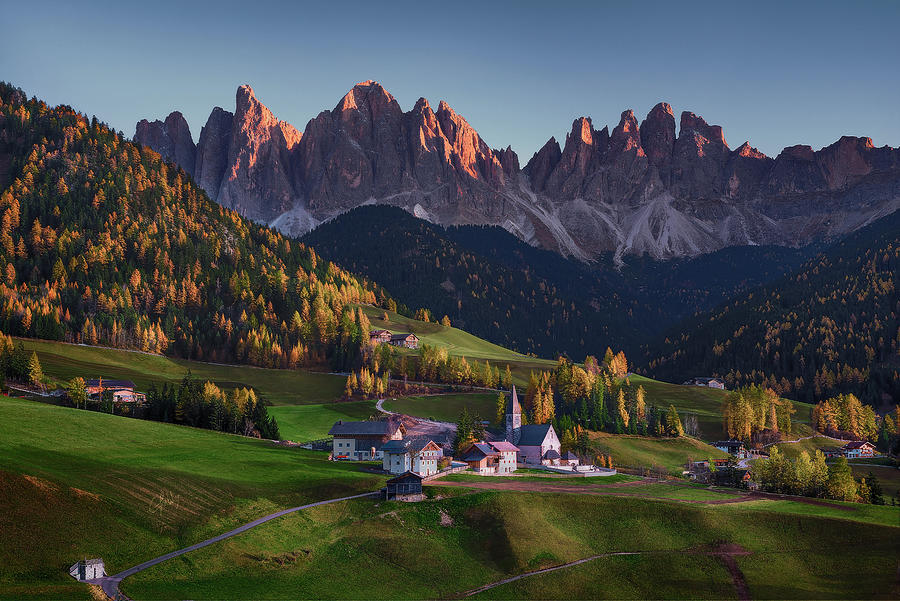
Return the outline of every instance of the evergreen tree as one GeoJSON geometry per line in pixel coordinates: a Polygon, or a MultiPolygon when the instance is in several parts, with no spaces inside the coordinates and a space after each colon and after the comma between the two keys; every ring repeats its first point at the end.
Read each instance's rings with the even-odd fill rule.
{"type": "Polygon", "coordinates": [[[43,387],[44,376],[40,362],[37,353],[33,352],[28,363],[27,373],[29,382],[34,385],[43,387]]]}

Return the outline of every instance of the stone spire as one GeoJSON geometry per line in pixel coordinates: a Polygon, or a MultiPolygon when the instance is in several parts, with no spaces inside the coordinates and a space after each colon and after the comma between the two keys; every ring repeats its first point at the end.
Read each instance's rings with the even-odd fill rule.
{"type": "Polygon", "coordinates": [[[507,406],[506,419],[505,417],[506,427],[506,440],[514,444],[518,443],[521,432],[521,407],[518,400],[515,386],[513,384],[510,401],[507,406]]]}

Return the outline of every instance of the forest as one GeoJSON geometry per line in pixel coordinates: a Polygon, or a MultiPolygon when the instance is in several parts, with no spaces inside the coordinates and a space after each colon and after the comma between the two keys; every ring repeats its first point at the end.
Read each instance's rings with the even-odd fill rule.
{"type": "Polygon", "coordinates": [[[845,238],[789,276],[685,322],[668,334],[663,344],[649,354],[648,375],[668,380],[690,371],[723,377],[729,389],[754,383],[799,401],[816,402],[841,394],[852,394],[865,403],[878,407],[900,398],[900,378],[898,360],[900,335],[900,213],[895,213],[845,238]]]}
{"type": "Polygon", "coordinates": [[[63,105],[53,108],[7,84],[0,84],[0,323],[0,329],[12,335],[126,348],[201,360],[281,367],[328,364],[339,370],[356,363],[368,337],[350,303],[385,303],[385,292],[319,257],[312,248],[252,222],[210,200],[188,175],[150,150],[126,141],[120,133],[63,105]]]}

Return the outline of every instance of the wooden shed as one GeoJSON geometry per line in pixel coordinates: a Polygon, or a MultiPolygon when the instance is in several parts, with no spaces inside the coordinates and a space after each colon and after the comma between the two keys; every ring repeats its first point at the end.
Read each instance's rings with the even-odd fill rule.
{"type": "Polygon", "coordinates": [[[383,498],[389,500],[416,501],[423,499],[422,484],[423,476],[413,472],[409,471],[401,475],[387,481],[386,487],[382,489],[383,498]]]}

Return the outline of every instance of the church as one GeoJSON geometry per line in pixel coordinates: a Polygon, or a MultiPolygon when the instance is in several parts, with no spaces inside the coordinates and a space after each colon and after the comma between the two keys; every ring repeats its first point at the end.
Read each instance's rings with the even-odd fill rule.
{"type": "Polygon", "coordinates": [[[513,384],[510,401],[509,399],[505,418],[506,432],[506,440],[510,442],[519,448],[519,463],[531,464],[559,465],[561,460],[560,449],[560,440],[551,424],[536,424],[522,425],[522,409],[517,397],[517,391],[513,384]]]}

